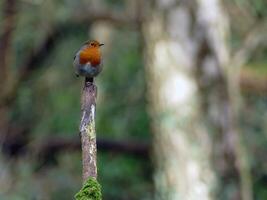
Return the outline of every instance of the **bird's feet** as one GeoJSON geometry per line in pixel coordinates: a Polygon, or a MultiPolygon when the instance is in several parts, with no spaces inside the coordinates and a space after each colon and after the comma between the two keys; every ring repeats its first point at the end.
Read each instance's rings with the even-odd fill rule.
{"type": "Polygon", "coordinates": [[[85,82],[93,83],[94,81],[94,79],[90,77],[89,79],[89,77],[85,77],[85,82]]]}

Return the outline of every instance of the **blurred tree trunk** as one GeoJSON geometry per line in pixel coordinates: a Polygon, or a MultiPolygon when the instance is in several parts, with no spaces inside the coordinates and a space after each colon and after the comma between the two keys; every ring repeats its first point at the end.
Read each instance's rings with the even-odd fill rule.
{"type": "Polygon", "coordinates": [[[143,25],[146,44],[146,53],[145,57],[150,105],[150,110],[153,122],[154,136],[154,149],[157,166],[155,180],[158,199],[240,199],[242,194],[243,199],[251,199],[250,186],[248,171],[241,159],[241,146],[237,130],[237,122],[232,103],[228,81],[229,51],[226,44],[228,29],[228,23],[219,0],[181,0],[156,0],[147,8],[148,17],[143,25]],[[240,181],[238,172],[240,172],[240,181]]]}
{"type": "Polygon", "coordinates": [[[4,2],[3,13],[3,24],[1,28],[2,28],[0,39],[0,92],[1,90],[0,97],[0,139],[2,139],[3,135],[7,132],[8,120],[8,109],[6,105],[2,102],[1,101],[7,90],[10,76],[10,52],[11,43],[13,30],[14,30],[16,13],[16,5],[17,1],[15,0],[7,0],[4,2]]]}

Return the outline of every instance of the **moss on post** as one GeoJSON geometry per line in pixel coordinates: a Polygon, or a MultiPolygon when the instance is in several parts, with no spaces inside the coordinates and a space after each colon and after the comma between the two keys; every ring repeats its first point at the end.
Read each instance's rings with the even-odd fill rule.
{"type": "Polygon", "coordinates": [[[82,189],[75,195],[75,199],[78,200],[102,200],[101,187],[97,180],[94,178],[90,177],[85,183],[82,189]]]}

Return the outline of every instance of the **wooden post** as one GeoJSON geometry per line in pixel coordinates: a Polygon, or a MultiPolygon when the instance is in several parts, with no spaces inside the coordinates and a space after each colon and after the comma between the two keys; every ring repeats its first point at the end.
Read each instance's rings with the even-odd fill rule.
{"type": "Polygon", "coordinates": [[[81,190],[75,195],[75,199],[78,200],[90,199],[95,200],[102,200],[101,187],[97,180],[97,150],[96,141],[95,118],[96,106],[97,88],[93,82],[93,78],[85,78],[84,86],[82,91],[81,102],[81,113],[82,113],[80,126],[80,130],[82,150],[83,175],[83,186],[81,190]]]}
{"type": "Polygon", "coordinates": [[[96,102],[97,92],[97,88],[95,84],[93,83],[93,79],[86,78],[82,92],[81,103],[81,113],[82,113],[80,126],[80,130],[82,150],[83,173],[83,180],[84,184],[90,177],[97,179],[97,154],[96,139],[95,120],[96,102]]]}

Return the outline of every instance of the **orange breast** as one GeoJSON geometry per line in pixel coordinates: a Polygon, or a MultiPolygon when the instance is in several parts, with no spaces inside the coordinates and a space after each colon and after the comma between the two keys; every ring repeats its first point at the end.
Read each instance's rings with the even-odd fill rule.
{"type": "Polygon", "coordinates": [[[80,63],[83,64],[87,64],[85,63],[90,62],[92,66],[96,66],[100,64],[101,60],[101,56],[100,51],[98,48],[86,48],[80,52],[80,63]]]}

